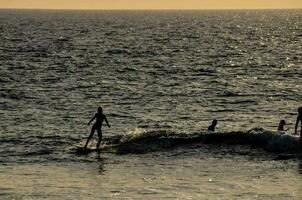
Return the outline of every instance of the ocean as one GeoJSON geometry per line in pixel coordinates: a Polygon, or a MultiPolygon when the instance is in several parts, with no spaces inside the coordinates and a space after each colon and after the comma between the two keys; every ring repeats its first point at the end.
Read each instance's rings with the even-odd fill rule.
{"type": "MultiPolygon", "coordinates": [[[[302,92],[302,10],[253,10],[137,11],[0,10],[0,161],[0,199],[244,199],[302,199],[302,160],[299,151],[299,137],[293,135],[297,114],[297,108],[301,106],[302,92]],[[100,152],[79,152],[77,146],[84,145],[91,129],[87,124],[101,105],[112,128],[103,126],[103,144],[108,147],[100,152]],[[208,132],[207,128],[215,118],[218,122],[215,133],[208,132]],[[281,119],[286,120],[285,133],[276,132],[281,119]]],[[[97,136],[96,132],[90,146],[96,146],[97,136]]]]}

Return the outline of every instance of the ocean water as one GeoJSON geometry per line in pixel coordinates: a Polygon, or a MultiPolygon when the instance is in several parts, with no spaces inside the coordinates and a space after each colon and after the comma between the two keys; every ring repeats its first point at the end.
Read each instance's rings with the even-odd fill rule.
{"type": "Polygon", "coordinates": [[[302,94],[302,10],[150,11],[60,11],[34,10],[0,10],[0,125],[0,199],[225,199],[302,199],[302,162],[298,152],[299,144],[298,137],[292,135],[298,108],[301,104],[302,94]],[[83,145],[92,127],[86,125],[95,113],[98,106],[102,106],[112,128],[103,127],[104,143],[109,147],[102,152],[80,153],[75,145],[83,145]],[[285,134],[275,132],[281,118],[287,121],[285,134]],[[207,128],[213,119],[219,120],[215,133],[207,133],[207,128]]]}

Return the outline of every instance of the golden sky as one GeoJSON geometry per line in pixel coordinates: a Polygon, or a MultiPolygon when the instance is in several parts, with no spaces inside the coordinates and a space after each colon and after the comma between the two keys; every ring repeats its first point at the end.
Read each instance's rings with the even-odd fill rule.
{"type": "Polygon", "coordinates": [[[264,9],[273,8],[302,8],[302,0],[0,0],[0,8],[33,8],[56,9],[243,9],[251,9],[260,8],[264,9]]]}

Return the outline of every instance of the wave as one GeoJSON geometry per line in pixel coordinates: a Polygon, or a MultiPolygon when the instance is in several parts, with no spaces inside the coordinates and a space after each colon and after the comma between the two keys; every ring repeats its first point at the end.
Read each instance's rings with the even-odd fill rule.
{"type": "MultiPolygon", "coordinates": [[[[295,158],[300,156],[300,145],[298,137],[284,133],[265,130],[261,128],[257,128],[246,131],[219,132],[215,133],[206,132],[186,133],[181,133],[169,129],[159,130],[148,130],[141,128],[137,128],[132,131],[124,135],[108,136],[103,138],[103,144],[107,147],[104,153],[123,154],[142,154],[152,152],[158,152],[170,150],[177,147],[185,149],[206,148],[211,151],[211,145],[213,148],[213,152],[217,151],[212,145],[216,145],[220,147],[223,145],[226,150],[230,149],[230,153],[232,153],[232,146],[239,145],[243,146],[248,145],[254,149],[263,149],[274,154],[283,155],[288,152],[295,158]],[[202,144],[211,144],[210,147],[202,144]]],[[[86,139],[77,138],[65,135],[58,135],[32,136],[23,137],[10,137],[2,138],[0,145],[2,149],[0,152],[0,162],[14,162],[18,161],[22,162],[41,161],[54,161],[80,159],[84,161],[91,159],[83,157],[79,158],[77,148],[84,145],[86,139]],[[78,156],[71,156],[75,153],[78,156]]],[[[96,145],[96,141],[92,141],[93,145],[96,145]]],[[[277,159],[284,159],[282,156],[277,159]]]]}
{"type": "Polygon", "coordinates": [[[261,128],[255,128],[245,132],[235,132],[213,133],[203,132],[190,134],[184,133],[176,133],[172,131],[165,130],[157,131],[146,131],[142,129],[137,129],[126,135],[121,138],[117,147],[117,153],[122,154],[133,153],[138,154],[167,149],[179,146],[185,146],[196,143],[213,144],[238,145],[250,145],[256,148],[261,148],[269,152],[280,153],[299,153],[300,149],[299,138],[285,133],[268,131],[261,128]]]}

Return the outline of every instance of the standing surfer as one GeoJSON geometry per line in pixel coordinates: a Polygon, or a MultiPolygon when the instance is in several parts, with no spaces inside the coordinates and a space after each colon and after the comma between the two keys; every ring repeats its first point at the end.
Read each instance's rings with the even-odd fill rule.
{"type": "Polygon", "coordinates": [[[302,150],[302,107],[299,107],[298,110],[298,114],[295,126],[295,134],[297,134],[297,130],[299,122],[301,123],[300,132],[300,147],[302,150]]]}
{"type": "Polygon", "coordinates": [[[96,121],[92,127],[91,130],[91,132],[88,138],[84,148],[87,148],[87,146],[91,138],[92,138],[95,131],[96,129],[97,131],[99,140],[98,141],[96,148],[98,149],[100,146],[102,138],[102,129],[101,131],[103,121],[105,120],[106,123],[109,128],[110,128],[109,122],[108,121],[106,117],[103,113],[103,111],[102,107],[98,107],[98,111],[94,116],[88,123],[88,126],[95,118],[96,120],[96,121]]]}

